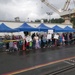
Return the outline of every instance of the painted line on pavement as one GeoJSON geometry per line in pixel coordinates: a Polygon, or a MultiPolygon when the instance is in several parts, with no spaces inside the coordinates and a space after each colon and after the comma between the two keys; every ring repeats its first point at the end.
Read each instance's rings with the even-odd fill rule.
{"type": "Polygon", "coordinates": [[[53,64],[58,63],[63,61],[68,60],[75,58],[75,56],[67,58],[66,58],[59,60],[58,60],[51,62],[43,64],[38,65],[28,68],[23,69],[16,71],[4,74],[1,75],[12,75],[17,74],[28,71],[39,68],[47,66],[53,64]]]}

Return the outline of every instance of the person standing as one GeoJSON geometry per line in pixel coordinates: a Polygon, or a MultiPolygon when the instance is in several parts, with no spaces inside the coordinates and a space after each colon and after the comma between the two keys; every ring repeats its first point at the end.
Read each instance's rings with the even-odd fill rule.
{"type": "Polygon", "coordinates": [[[52,43],[52,34],[48,33],[47,36],[47,43],[48,47],[51,47],[52,43]]]}
{"type": "Polygon", "coordinates": [[[35,42],[35,49],[41,48],[40,47],[39,42],[39,38],[36,34],[34,38],[35,42]]]}

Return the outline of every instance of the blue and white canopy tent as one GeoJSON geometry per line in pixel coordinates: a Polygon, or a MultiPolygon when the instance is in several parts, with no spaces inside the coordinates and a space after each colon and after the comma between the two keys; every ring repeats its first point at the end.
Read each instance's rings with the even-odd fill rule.
{"type": "Polygon", "coordinates": [[[75,32],[75,29],[72,28],[68,26],[66,26],[63,30],[63,32],[75,32]]]}
{"type": "Polygon", "coordinates": [[[14,29],[13,29],[9,27],[3,23],[0,25],[0,32],[18,32],[20,30],[14,29]]]}
{"type": "Polygon", "coordinates": [[[19,27],[14,29],[18,29],[20,31],[24,31],[28,32],[33,31],[38,31],[38,29],[36,28],[34,28],[29,25],[25,22],[26,23],[24,23],[19,27]]]}
{"type": "Polygon", "coordinates": [[[49,30],[54,30],[52,28],[48,27],[42,23],[37,27],[38,31],[42,31],[47,32],[49,30]]]}
{"type": "Polygon", "coordinates": [[[53,27],[52,28],[54,32],[63,32],[63,28],[60,27],[56,25],[53,27]]]}

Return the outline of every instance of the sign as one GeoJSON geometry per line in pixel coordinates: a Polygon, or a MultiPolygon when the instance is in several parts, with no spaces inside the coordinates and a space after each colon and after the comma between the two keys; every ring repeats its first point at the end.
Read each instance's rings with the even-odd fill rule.
{"type": "Polygon", "coordinates": [[[53,34],[53,30],[48,30],[48,34],[49,33],[53,34]]]}
{"type": "Polygon", "coordinates": [[[59,35],[55,34],[54,37],[54,39],[58,39],[59,37],[59,35]]]}

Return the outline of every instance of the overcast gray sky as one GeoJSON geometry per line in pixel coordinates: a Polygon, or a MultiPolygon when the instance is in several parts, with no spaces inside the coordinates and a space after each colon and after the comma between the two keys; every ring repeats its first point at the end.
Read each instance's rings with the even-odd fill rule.
{"type": "MultiPolygon", "coordinates": [[[[48,7],[39,0],[0,0],[0,20],[14,20],[15,17],[20,17],[20,20],[25,21],[27,21],[29,17],[30,20],[40,19],[44,18],[45,20],[47,18],[48,20],[49,16],[45,13],[48,12],[53,12],[53,15],[52,13],[51,18],[56,18],[61,17],[56,13],[54,12],[48,7]]],[[[56,7],[58,8],[58,10],[62,9],[66,1],[67,0],[47,0],[56,7]]],[[[71,2],[70,6],[71,8],[74,7],[73,4],[73,2],[71,2]]]]}

